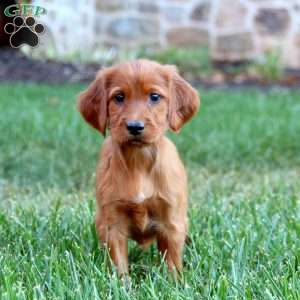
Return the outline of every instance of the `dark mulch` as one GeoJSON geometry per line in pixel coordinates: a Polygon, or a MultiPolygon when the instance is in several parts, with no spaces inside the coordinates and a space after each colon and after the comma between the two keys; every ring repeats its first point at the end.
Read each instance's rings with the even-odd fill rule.
{"type": "MultiPolygon", "coordinates": [[[[97,71],[101,68],[101,64],[82,64],[68,63],[46,60],[35,60],[26,56],[19,51],[11,48],[0,48],[0,82],[31,82],[51,84],[60,84],[69,83],[88,82],[92,81],[97,71]]],[[[253,87],[263,89],[267,89],[277,87],[300,89],[300,70],[287,70],[283,79],[277,82],[270,82],[256,78],[250,77],[246,74],[233,75],[222,70],[217,71],[211,76],[198,78],[194,77],[189,74],[185,76],[190,82],[196,86],[207,88],[236,88],[253,87]]]]}
{"type": "Polygon", "coordinates": [[[286,70],[284,74],[283,79],[276,81],[270,81],[245,75],[243,76],[237,77],[225,74],[225,79],[219,82],[215,82],[211,78],[198,80],[194,80],[194,82],[197,86],[197,83],[202,86],[206,88],[238,88],[236,89],[243,88],[257,88],[261,90],[267,90],[275,88],[292,89],[296,89],[296,90],[300,89],[300,71],[296,70],[286,70]]]}
{"type": "Polygon", "coordinates": [[[243,78],[232,76],[224,73],[223,79],[215,80],[214,77],[200,78],[189,78],[189,81],[195,86],[202,87],[208,89],[225,89],[256,88],[262,90],[269,90],[275,88],[285,89],[300,90],[300,71],[296,70],[286,70],[283,79],[277,81],[273,81],[263,80],[258,78],[254,78],[246,75],[242,76],[243,78]]]}
{"type": "Polygon", "coordinates": [[[15,82],[19,81],[24,82],[31,82],[57,84],[83,82],[88,82],[92,80],[101,66],[100,64],[88,64],[84,65],[82,64],[66,63],[51,61],[34,60],[26,56],[19,51],[9,48],[0,49],[0,82],[15,82]]]}

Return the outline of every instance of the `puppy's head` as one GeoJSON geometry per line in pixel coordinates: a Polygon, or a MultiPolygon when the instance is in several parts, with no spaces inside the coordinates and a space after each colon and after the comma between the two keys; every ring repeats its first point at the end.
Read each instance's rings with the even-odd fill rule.
{"type": "Polygon", "coordinates": [[[78,102],[78,108],[85,120],[104,135],[107,128],[110,129],[112,138],[120,144],[131,144],[141,146],[154,143],[161,137],[168,128],[176,132],[195,114],[199,106],[199,101],[198,94],[177,72],[175,67],[167,65],[161,65],[155,62],[144,60],[137,60],[101,70],[88,88],[80,94],[78,102]]]}

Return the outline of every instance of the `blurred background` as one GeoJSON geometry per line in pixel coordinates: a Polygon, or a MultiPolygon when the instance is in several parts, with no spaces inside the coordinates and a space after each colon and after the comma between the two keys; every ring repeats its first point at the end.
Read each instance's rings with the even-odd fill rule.
{"type": "MultiPolygon", "coordinates": [[[[141,57],[147,57],[166,63],[175,63],[189,79],[198,81],[203,84],[244,84],[278,82],[285,85],[299,85],[300,53],[300,0],[160,0],[145,1],[133,0],[65,0],[32,0],[25,3],[41,6],[46,9],[46,14],[34,18],[46,26],[46,32],[39,36],[40,44],[35,49],[25,46],[20,49],[28,57],[49,62],[46,66],[47,71],[43,71],[43,66],[31,64],[33,80],[56,82],[68,80],[73,82],[90,80],[99,67],[119,61],[141,57]],[[53,65],[48,61],[59,61],[66,64],[53,65]],[[40,70],[39,79],[34,75],[40,70]]],[[[7,47],[11,49],[9,42],[10,36],[2,30],[7,22],[11,22],[13,18],[4,15],[3,11],[7,6],[22,2],[14,0],[2,0],[0,6],[2,12],[1,17],[0,42],[1,48],[7,47]]],[[[5,71],[3,60],[7,62],[9,57],[7,51],[2,51],[0,79],[10,80],[13,66],[5,71]]],[[[13,74],[14,78],[30,80],[29,71],[25,74],[13,74]]],[[[29,68],[19,55],[14,61],[20,67],[25,64],[24,69],[29,68]]]]}

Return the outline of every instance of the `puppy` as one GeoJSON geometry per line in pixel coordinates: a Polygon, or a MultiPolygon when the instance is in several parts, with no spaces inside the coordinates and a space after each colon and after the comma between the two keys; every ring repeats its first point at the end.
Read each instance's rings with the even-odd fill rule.
{"type": "Polygon", "coordinates": [[[80,94],[78,101],[78,108],[84,119],[92,126],[104,135],[108,128],[111,134],[104,141],[96,174],[96,196],[97,200],[96,219],[96,227],[100,240],[108,249],[110,256],[120,275],[128,273],[128,252],[127,243],[129,238],[134,240],[142,246],[146,247],[156,240],[158,249],[164,256],[169,269],[181,271],[182,267],[182,253],[188,229],[187,214],[187,176],[174,144],[164,135],[169,128],[176,132],[197,112],[200,102],[197,91],[178,74],[175,67],[146,60],[138,60],[121,64],[101,70],[88,88],[80,94]]]}

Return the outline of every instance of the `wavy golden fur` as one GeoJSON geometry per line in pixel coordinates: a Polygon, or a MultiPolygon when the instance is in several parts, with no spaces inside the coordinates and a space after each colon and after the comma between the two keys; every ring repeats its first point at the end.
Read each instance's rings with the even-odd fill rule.
{"type": "Polygon", "coordinates": [[[96,215],[96,228],[101,242],[107,246],[112,260],[115,264],[120,275],[128,272],[128,257],[127,242],[129,237],[145,247],[155,240],[161,253],[165,255],[165,259],[169,269],[176,268],[179,272],[182,267],[182,252],[188,228],[187,215],[187,180],[185,170],[174,145],[164,134],[169,128],[176,132],[197,112],[200,103],[198,93],[177,72],[175,67],[146,60],[137,60],[101,70],[86,91],[80,94],[78,102],[78,108],[85,120],[104,135],[108,128],[111,134],[104,141],[97,170],[96,183],[97,208],[96,215]],[[138,120],[144,124],[144,129],[136,135],[130,132],[127,125],[130,120],[138,120]],[[157,95],[154,102],[149,98],[153,93],[157,95]],[[116,96],[121,94],[121,100],[116,96]]]}

